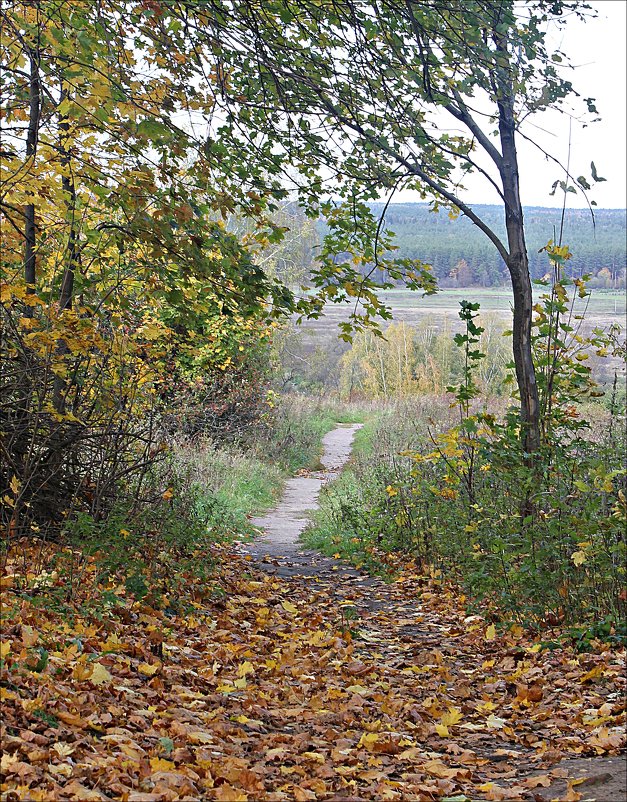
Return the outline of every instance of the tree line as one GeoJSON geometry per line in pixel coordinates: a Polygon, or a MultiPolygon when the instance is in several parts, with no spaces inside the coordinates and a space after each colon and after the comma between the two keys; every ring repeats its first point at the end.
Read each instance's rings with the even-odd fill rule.
{"type": "MultiPolygon", "coordinates": [[[[390,204],[386,212],[386,223],[395,234],[394,241],[400,256],[420,259],[432,265],[441,287],[479,286],[484,287],[501,286],[507,283],[507,270],[503,260],[477,228],[465,217],[452,219],[445,213],[433,214],[427,204],[390,204]]],[[[593,214],[583,209],[567,209],[565,217],[565,235],[573,254],[568,270],[571,276],[579,277],[586,272],[594,277],[589,286],[604,288],[625,288],[626,243],[625,236],[625,209],[598,209],[593,214]]],[[[541,279],[547,272],[546,256],[541,250],[559,229],[561,210],[542,207],[526,207],[524,211],[528,244],[530,272],[534,279],[541,279]]],[[[480,206],[481,214],[496,231],[502,226],[502,208],[495,206],[480,206]]],[[[382,213],[381,203],[373,206],[374,214],[382,213]]]]}

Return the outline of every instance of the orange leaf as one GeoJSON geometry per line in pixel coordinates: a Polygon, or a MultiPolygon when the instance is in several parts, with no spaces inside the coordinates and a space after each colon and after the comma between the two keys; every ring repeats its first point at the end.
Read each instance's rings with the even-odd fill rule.
{"type": "Polygon", "coordinates": [[[238,789],[236,789],[229,784],[225,783],[217,788],[215,792],[215,799],[220,800],[220,802],[247,802],[248,796],[246,793],[238,789]]]}

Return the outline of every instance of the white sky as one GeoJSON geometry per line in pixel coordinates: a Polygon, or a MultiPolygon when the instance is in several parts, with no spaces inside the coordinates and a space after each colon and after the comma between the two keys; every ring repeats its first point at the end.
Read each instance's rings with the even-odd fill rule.
{"type": "MultiPolygon", "coordinates": [[[[555,42],[578,68],[565,74],[582,98],[594,97],[601,121],[584,128],[573,119],[571,141],[571,174],[590,177],[590,162],[594,160],[599,176],[607,178],[606,182],[594,184],[589,198],[596,201],[599,208],[625,208],[627,204],[626,175],[626,78],[627,0],[593,0],[589,3],[598,11],[598,17],[582,23],[574,18],[555,42]]],[[[561,206],[564,197],[558,192],[553,198],[549,194],[553,181],[565,178],[557,165],[550,162],[532,145],[519,140],[519,154],[522,198],[525,205],[546,206],[561,206]]],[[[529,122],[542,126],[546,132],[528,126],[525,130],[528,136],[533,136],[548,151],[565,163],[568,157],[569,118],[555,113],[545,112],[534,117],[529,122]]],[[[466,181],[467,191],[460,197],[470,203],[499,203],[498,197],[480,176],[470,176],[466,181]]],[[[393,202],[407,202],[420,200],[416,193],[407,191],[396,194],[393,202]]],[[[568,194],[568,208],[587,206],[581,194],[568,194]]],[[[585,109],[584,102],[574,98],[577,108],[585,109]]]]}

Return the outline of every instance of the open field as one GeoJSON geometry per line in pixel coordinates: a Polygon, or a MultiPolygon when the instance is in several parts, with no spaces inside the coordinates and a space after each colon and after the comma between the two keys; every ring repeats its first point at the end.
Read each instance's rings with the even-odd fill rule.
{"type": "MultiPolygon", "coordinates": [[[[463,299],[480,303],[482,313],[487,312],[501,319],[506,327],[511,319],[512,294],[506,289],[467,288],[463,289],[445,289],[432,296],[423,296],[418,292],[401,289],[381,292],[378,297],[392,310],[393,322],[402,321],[414,325],[427,321],[438,328],[446,322],[452,329],[457,330],[459,303],[463,299]]],[[[587,298],[575,301],[574,314],[578,315],[585,314],[583,330],[599,326],[605,327],[615,323],[624,328],[627,296],[624,290],[614,291],[597,291],[587,298]]],[[[303,322],[303,334],[306,341],[332,335],[337,325],[347,317],[355,304],[328,304],[323,318],[303,322]]],[[[535,288],[538,299],[545,288],[535,288]]],[[[390,325],[384,320],[383,327],[390,325]]]]}
{"type": "MultiPolygon", "coordinates": [[[[460,289],[444,289],[431,296],[421,297],[419,293],[403,289],[380,292],[380,297],[394,309],[402,310],[407,309],[453,311],[456,315],[461,299],[480,303],[482,310],[497,311],[509,314],[512,297],[512,292],[504,288],[462,288],[460,289]]],[[[600,316],[617,317],[624,323],[627,298],[625,290],[595,290],[590,297],[577,306],[577,311],[584,311],[587,303],[587,316],[596,317],[600,316]]],[[[541,287],[534,287],[534,293],[539,297],[546,289],[541,287]]]]}
{"type": "MultiPolygon", "coordinates": [[[[468,288],[464,289],[446,289],[425,298],[420,293],[401,289],[381,292],[380,297],[391,310],[393,317],[392,321],[382,321],[383,330],[391,323],[402,321],[414,327],[429,327],[435,333],[447,330],[452,336],[463,328],[458,316],[460,301],[464,299],[479,303],[484,325],[494,326],[506,330],[512,326],[511,292],[504,288],[468,288]]],[[[354,308],[354,304],[327,304],[324,316],[316,320],[304,321],[294,332],[290,348],[297,361],[308,362],[311,355],[316,351],[316,362],[325,362],[327,371],[337,364],[340,357],[350,346],[338,338],[339,326],[354,308]]],[[[586,335],[596,328],[607,328],[613,324],[621,325],[623,339],[625,335],[625,314],[627,298],[625,291],[595,290],[588,298],[576,301],[571,322],[578,334],[586,335]],[[583,319],[576,316],[584,315],[583,319]]],[[[599,360],[595,357],[592,363],[597,380],[604,384],[611,381],[615,370],[624,371],[624,362],[618,358],[599,360]]],[[[534,291],[539,299],[545,288],[535,286],[534,291]]]]}

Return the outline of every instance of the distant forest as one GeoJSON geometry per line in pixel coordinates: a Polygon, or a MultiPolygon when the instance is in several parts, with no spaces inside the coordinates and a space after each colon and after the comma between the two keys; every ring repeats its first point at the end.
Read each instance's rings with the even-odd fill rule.
{"type": "MultiPolygon", "coordinates": [[[[428,203],[390,204],[385,217],[386,227],[395,233],[398,256],[418,259],[432,265],[441,287],[481,286],[486,287],[503,285],[509,281],[506,267],[495,248],[472,222],[463,216],[451,221],[446,211],[431,212],[428,203]]],[[[568,268],[570,275],[578,277],[583,273],[593,274],[592,287],[625,288],[626,240],[626,211],[617,209],[595,209],[594,220],[587,209],[566,210],[563,242],[568,245],[573,255],[568,268]]],[[[546,254],[538,252],[559,232],[561,209],[527,206],[525,213],[528,251],[533,279],[542,277],[550,270],[546,254]]],[[[505,237],[503,207],[490,205],[476,205],[475,210],[493,229],[505,237]]],[[[383,210],[383,203],[372,204],[373,213],[378,216],[383,210]]]]}

